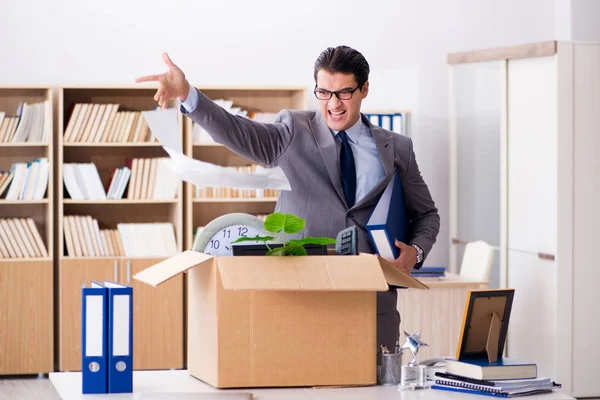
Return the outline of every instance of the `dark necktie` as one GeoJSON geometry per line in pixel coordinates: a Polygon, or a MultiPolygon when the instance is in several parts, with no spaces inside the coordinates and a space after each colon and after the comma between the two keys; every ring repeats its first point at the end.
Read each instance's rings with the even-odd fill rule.
{"type": "Polygon", "coordinates": [[[341,180],[348,208],[350,208],[355,204],[356,182],[356,172],[355,163],[352,150],[345,131],[339,131],[338,135],[340,138],[342,143],[340,153],[341,180]]]}

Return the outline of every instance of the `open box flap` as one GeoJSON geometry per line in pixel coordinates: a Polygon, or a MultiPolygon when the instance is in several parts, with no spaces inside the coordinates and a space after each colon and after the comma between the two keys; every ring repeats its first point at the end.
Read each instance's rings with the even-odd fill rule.
{"type": "Polygon", "coordinates": [[[387,291],[388,287],[377,258],[370,255],[359,255],[357,256],[298,256],[230,257],[219,257],[217,262],[224,288],[228,290],[275,290],[310,291],[387,291]]]}
{"type": "Polygon", "coordinates": [[[374,256],[378,259],[382,271],[388,284],[398,286],[409,288],[424,289],[429,289],[429,287],[410,275],[404,272],[395,266],[390,262],[378,256],[374,256]]]}
{"type": "Polygon", "coordinates": [[[147,284],[155,287],[168,280],[198,265],[209,261],[214,258],[214,256],[190,250],[188,250],[175,256],[169,258],[146,269],[134,275],[134,279],[138,280],[147,284]]]}

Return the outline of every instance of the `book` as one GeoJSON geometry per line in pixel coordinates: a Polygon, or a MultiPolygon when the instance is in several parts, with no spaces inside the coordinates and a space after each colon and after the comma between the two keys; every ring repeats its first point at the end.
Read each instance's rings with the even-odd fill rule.
{"type": "Polygon", "coordinates": [[[409,223],[406,213],[401,179],[400,174],[396,171],[381,196],[367,222],[366,226],[373,249],[381,257],[389,261],[395,260],[399,255],[398,249],[395,245],[395,240],[407,243],[410,238],[409,223]]]}
{"type": "Polygon", "coordinates": [[[508,392],[499,392],[484,390],[478,390],[459,387],[448,386],[444,385],[435,384],[430,387],[436,390],[443,390],[456,392],[470,394],[482,395],[507,398],[528,396],[529,395],[548,393],[552,392],[552,386],[548,388],[542,389],[526,389],[518,391],[508,392]]]}
{"type": "Polygon", "coordinates": [[[537,365],[534,363],[526,362],[504,357],[506,358],[499,358],[496,362],[490,363],[487,358],[458,360],[452,359],[447,359],[447,372],[453,374],[471,378],[487,380],[518,379],[537,378],[537,365]]]}
{"type": "Polygon", "coordinates": [[[428,266],[424,266],[419,269],[414,269],[411,271],[411,275],[417,277],[444,277],[446,268],[444,267],[428,266]]]}

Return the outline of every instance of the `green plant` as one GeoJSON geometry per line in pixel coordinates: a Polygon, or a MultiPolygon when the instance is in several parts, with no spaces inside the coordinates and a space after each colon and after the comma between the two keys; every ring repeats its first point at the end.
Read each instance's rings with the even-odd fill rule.
{"type": "Polygon", "coordinates": [[[286,234],[293,234],[301,232],[305,226],[305,220],[292,214],[284,214],[279,212],[275,212],[267,216],[264,225],[265,230],[272,233],[281,235],[275,236],[241,237],[232,243],[248,241],[259,241],[264,242],[269,251],[265,255],[288,256],[302,256],[307,255],[307,250],[302,246],[310,244],[320,245],[335,244],[337,240],[325,237],[307,237],[286,241],[286,234]],[[278,238],[283,244],[283,246],[272,249],[267,242],[277,240],[278,238]]]}

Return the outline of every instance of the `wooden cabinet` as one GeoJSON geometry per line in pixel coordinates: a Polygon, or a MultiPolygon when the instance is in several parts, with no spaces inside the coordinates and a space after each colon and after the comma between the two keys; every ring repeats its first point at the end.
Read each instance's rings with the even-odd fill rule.
{"type": "MultiPolygon", "coordinates": [[[[176,251],[182,251],[183,235],[183,184],[179,181],[174,198],[154,198],[149,189],[153,180],[147,162],[135,183],[140,192],[131,198],[126,189],[123,198],[101,200],[71,199],[63,189],[64,163],[94,163],[102,185],[107,192],[116,169],[127,165],[132,167],[134,159],[146,161],[168,156],[159,142],[143,132],[141,111],[151,110],[157,105],[153,98],[156,89],[147,85],[108,87],[68,87],[59,89],[59,117],[57,185],[58,203],[57,228],[57,247],[61,292],[59,304],[59,370],[64,371],[81,370],[81,284],[83,280],[109,280],[132,286],[134,303],[133,349],[134,369],[163,369],[183,367],[183,286],[182,277],[160,288],[152,288],[138,283],[132,279],[134,274],[161,260],[132,257],[126,251],[139,250],[147,242],[162,243],[163,238],[149,237],[145,227],[139,227],[135,235],[144,238],[123,252],[104,257],[108,252],[90,252],[89,245],[95,234],[82,234],[83,228],[73,228],[74,222],[64,220],[65,216],[84,216],[97,225],[101,235],[103,230],[110,230],[122,237],[123,231],[115,232],[121,223],[168,223],[174,234],[176,251]],[[82,247],[88,242],[88,256],[82,258],[72,257],[65,245],[65,227],[80,238],[82,247]],[[89,121],[67,129],[70,120],[79,121],[74,115],[78,104],[80,119],[85,120],[84,106],[88,109],[89,121]],[[121,118],[106,116],[110,107],[117,105],[121,118]],[[109,130],[111,137],[104,136],[109,130]],[[113,118],[113,123],[105,122],[113,118]]],[[[178,115],[180,130],[174,134],[182,135],[182,116],[178,115]]]]}
{"type": "Polygon", "coordinates": [[[134,274],[162,260],[159,259],[75,258],[64,258],[59,269],[59,306],[60,310],[59,333],[59,370],[64,371],[77,371],[81,369],[81,292],[82,282],[94,280],[101,282],[108,280],[132,286],[134,295],[134,349],[134,370],[183,368],[183,291],[182,276],[171,280],[159,288],[150,287],[132,279],[134,274]]]}
{"type": "Polygon", "coordinates": [[[100,282],[118,279],[120,261],[116,259],[104,258],[66,258],[61,261],[58,274],[59,286],[59,294],[58,298],[59,314],[58,328],[59,336],[59,371],[77,371],[81,369],[81,323],[82,319],[81,308],[82,303],[81,296],[82,282],[94,280],[100,282]]]}
{"type": "Polygon", "coordinates": [[[47,373],[54,370],[53,361],[53,297],[52,260],[18,260],[12,261],[4,260],[0,261],[0,375],[15,374],[28,374],[47,373]]]}
{"type": "Polygon", "coordinates": [[[0,338],[0,375],[33,374],[52,372],[54,368],[53,250],[54,230],[53,216],[54,202],[53,179],[54,161],[52,89],[48,87],[22,87],[1,85],[0,91],[0,126],[0,175],[17,163],[27,166],[21,171],[13,170],[14,176],[21,176],[22,180],[12,177],[11,186],[25,188],[20,192],[13,191],[9,200],[5,199],[13,187],[9,186],[0,196],[0,219],[4,228],[0,228],[0,338]],[[17,130],[28,132],[20,127],[43,128],[43,136],[32,140],[32,136],[13,142],[17,130]],[[9,120],[12,128],[19,120],[19,124],[11,138],[7,133],[9,120]],[[36,242],[35,237],[25,232],[33,228],[38,232],[41,242],[36,242]],[[16,181],[24,182],[29,175],[37,178],[27,180],[27,185],[19,185],[16,181]],[[19,252],[8,252],[7,247],[21,248],[19,252]],[[41,192],[46,178],[48,182],[45,191],[41,192]],[[28,105],[26,118],[23,103],[28,105]],[[31,252],[36,247],[40,252],[31,252]]]}
{"type": "Polygon", "coordinates": [[[121,261],[121,282],[132,286],[134,295],[133,300],[133,315],[134,323],[133,330],[134,338],[133,342],[134,370],[163,369],[174,369],[183,368],[183,340],[184,336],[183,327],[183,276],[178,276],[156,288],[132,279],[133,275],[161,261],[160,259],[126,259],[121,261]]]}

